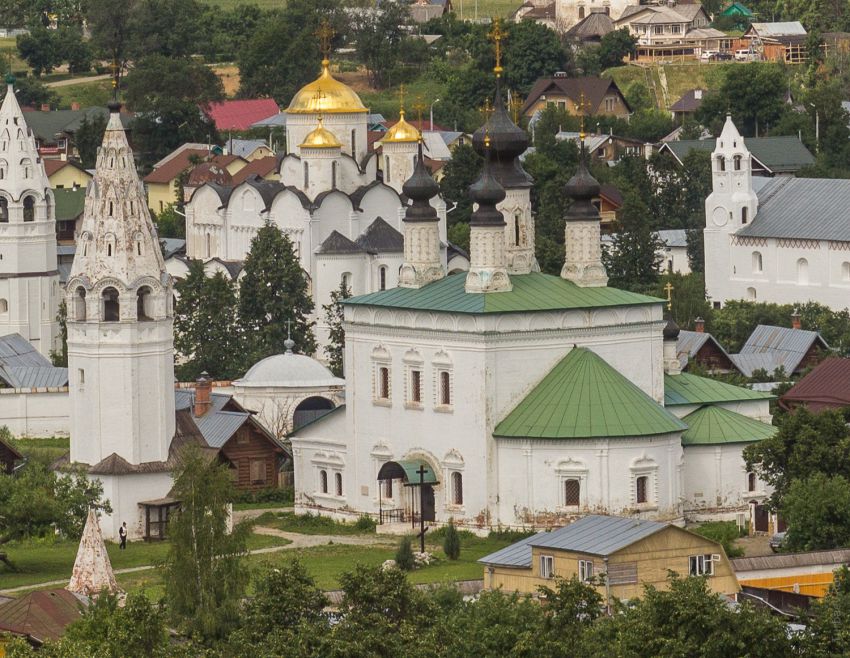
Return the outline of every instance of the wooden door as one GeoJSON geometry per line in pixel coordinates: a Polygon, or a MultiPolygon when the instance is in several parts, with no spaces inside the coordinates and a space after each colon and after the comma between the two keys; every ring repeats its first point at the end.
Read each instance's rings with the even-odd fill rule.
{"type": "Polygon", "coordinates": [[[422,513],[425,521],[435,521],[435,497],[433,487],[429,483],[422,486],[422,513]]]}

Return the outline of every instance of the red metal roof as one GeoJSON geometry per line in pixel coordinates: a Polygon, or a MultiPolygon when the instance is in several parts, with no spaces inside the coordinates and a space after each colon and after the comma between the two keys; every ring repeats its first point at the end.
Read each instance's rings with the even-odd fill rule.
{"type": "Polygon", "coordinates": [[[278,114],[280,110],[275,100],[270,98],[263,99],[229,100],[211,104],[206,114],[212,119],[218,130],[247,130],[254,123],[278,114]]]}
{"type": "Polygon", "coordinates": [[[44,159],[43,162],[47,177],[51,176],[55,173],[67,166],[73,167],[81,171],[85,171],[85,169],[77,163],[65,160],[49,159],[44,159]]]}
{"type": "Polygon", "coordinates": [[[831,357],[823,361],[804,377],[780,398],[780,403],[785,409],[803,405],[813,411],[850,406],[850,359],[846,358],[831,357]]]}
{"type": "MultiPolygon", "coordinates": [[[[144,182],[149,183],[156,183],[167,184],[178,176],[185,170],[194,167],[189,159],[193,156],[205,161],[209,154],[208,149],[186,149],[155,169],[144,178],[144,182]]],[[[225,168],[240,157],[232,155],[219,155],[213,157],[211,161],[225,168]]]]}
{"type": "Polygon", "coordinates": [[[67,626],[80,618],[83,608],[80,599],[65,589],[53,589],[34,592],[0,605],[0,629],[17,635],[26,636],[41,644],[48,640],[56,640],[61,636],[67,626]]]}
{"type": "Polygon", "coordinates": [[[276,170],[278,166],[278,158],[275,156],[268,156],[251,161],[240,170],[233,175],[233,185],[237,185],[243,182],[250,176],[255,174],[262,178],[270,174],[276,170]]]}

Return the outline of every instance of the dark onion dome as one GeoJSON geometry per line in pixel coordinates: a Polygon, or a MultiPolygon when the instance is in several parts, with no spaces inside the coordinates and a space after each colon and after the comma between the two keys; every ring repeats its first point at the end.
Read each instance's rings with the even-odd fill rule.
{"type": "Polygon", "coordinates": [[[529,135],[511,120],[503,101],[499,79],[497,77],[492,116],[473,134],[473,147],[479,155],[485,155],[485,131],[490,138],[490,157],[493,175],[504,188],[529,187],[533,184],[530,177],[523,169],[518,158],[529,146],[529,135]]]}
{"type": "Polygon", "coordinates": [[[107,107],[111,113],[119,113],[122,106],[121,102],[115,99],[108,101],[107,107]]]}
{"type": "Polygon", "coordinates": [[[492,174],[487,142],[485,138],[485,160],[482,172],[477,181],[469,187],[469,198],[478,205],[477,209],[471,213],[470,226],[504,226],[505,222],[501,211],[496,208],[497,204],[504,200],[506,194],[504,189],[492,174]]]}
{"type": "Polygon", "coordinates": [[[420,140],[417,160],[413,174],[403,185],[402,190],[405,195],[412,200],[412,204],[407,208],[404,221],[409,222],[435,222],[439,221],[436,210],[430,203],[430,199],[439,194],[439,186],[430,174],[424,162],[422,143],[420,140]]]}
{"type": "Polygon", "coordinates": [[[16,79],[14,75],[10,72],[8,72],[5,77],[5,81],[7,85],[14,85],[16,81],[16,79]]]}
{"type": "Polygon", "coordinates": [[[663,340],[677,340],[680,333],[680,329],[671,316],[668,315],[666,324],[663,330],[663,340]]]}
{"type": "Polygon", "coordinates": [[[203,162],[193,168],[188,176],[187,185],[191,187],[199,187],[207,183],[213,183],[224,186],[231,186],[233,181],[231,174],[223,167],[218,164],[211,162],[203,162]]]}
{"type": "Polygon", "coordinates": [[[578,220],[599,219],[599,212],[592,202],[600,194],[600,186],[587,169],[583,152],[576,173],[566,184],[564,190],[567,195],[572,198],[573,202],[566,214],[566,220],[578,220]]]}

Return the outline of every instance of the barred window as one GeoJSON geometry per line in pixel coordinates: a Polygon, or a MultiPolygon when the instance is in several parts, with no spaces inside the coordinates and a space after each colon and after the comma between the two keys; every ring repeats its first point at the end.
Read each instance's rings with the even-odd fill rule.
{"type": "Polygon", "coordinates": [[[569,479],[565,481],[564,489],[565,487],[565,506],[580,506],[580,481],[577,479],[569,479]]]}
{"type": "Polygon", "coordinates": [[[452,503],[455,505],[463,505],[463,487],[462,474],[459,472],[453,472],[451,478],[452,503]]]}

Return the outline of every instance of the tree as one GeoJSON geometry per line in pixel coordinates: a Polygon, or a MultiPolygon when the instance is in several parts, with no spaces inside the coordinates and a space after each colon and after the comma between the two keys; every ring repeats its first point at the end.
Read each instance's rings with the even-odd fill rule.
{"type": "Polygon", "coordinates": [[[67,368],[68,357],[67,338],[67,305],[63,298],[59,305],[56,318],[59,325],[59,331],[60,347],[56,350],[51,350],[50,355],[51,361],[54,366],[67,368]]]}
{"type": "Polygon", "coordinates": [[[762,134],[778,122],[785,110],[784,97],[787,87],[784,71],[777,63],[748,63],[729,67],[720,89],[706,94],[696,114],[697,121],[706,126],[711,126],[714,131],[718,132],[727,113],[731,113],[733,121],[744,136],[750,136],[762,134]]]}
{"type": "Polygon", "coordinates": [[[89,169],[94,168],[96,164],[97,152],[102,143],[107,123],[107,117],[102,114],[85,114],[73,137],[75,147],[79,153],[82,166],[89,169]]]}
{"type": "Polygon", "coordinates": [[[389,83],[389,73],[396,62],[400,48],[405,40],[409,38],[406,27],[410,21],[409,9],[406,4],[397,0],[389,0],[381,3],[379,10],[354,13],[352,24],[352,36],[355,40],[358,58],[365,65],[370,86],[377,89],[384,89],[389,83]]]}
{"type": "Polygon", "coordinates": [[[185,215],[179,214],[174,204],[168,204],[155,218],[158,236],[161,238],[172,238],[185,239],[185,215]]]}
{"type": "Polygon", "coordinates": [[[557,33],[544,25],[533,21],[521,21],[510,25],[505,45],[504,75],[507,86],[525,96],[539,78],[567,69],[567,54],[562,47],[557,33]]]}
{"type": "Polygon", "coordinates": [[[648,220],[649,210],[635,190],[624,190],[623,203],[618,218],[618,227],[609,247],[603,251],[603,259],[609,278],[609,286],[631,290],[643,290],[647,286],[653,284],[658,278],[661,259],[658,252],[662,245],[648,220]]]}
{"type": "Polygon", "coordinates": [[[159,116],[166,115],[170,112],[182,110],[186,104],[204,108],[214,101],[220,101],[225,97],[221,80],[211,68],[192,58],[172,57],[156,54],[151,54],[137,61],[127,77],[125,95],[128,107],[138,112],[153,112],[159,116]]]}
{"type": "Polygon", "coordinates": [[[654,109],[648,109],[635,112],[630,121],[629,125],[628,136],[640,139],[646,142],[656,142],[673,130],[674,125],[669,113],[654,109]]]}
{"type": "Polygon", "coordinates": [[[666,273],[661,276],[649,294],[663,299],[667,297],[666,288],[667,283],[673,286],[671,295],[672,301],[672,316],[677,325],[684,329],[691,329],[694,325],[694,320],[699,317],[704,319],[710,315],[711,311],[710,304],[707,300],[703,274],[697,272],[693,272],[684,275],[679,273],[666,273]]]}
{"type": "Polygon", "coordinates": [[[69,74],[78,74],[87,72],[92,68],[93,53],[89,43],[84,39],[81,27],[61,27],[57,32],[59,54],[62,60],[68,62],[69,74]]]}
{"type": "Polygon", "coordinates": [[[316,345],[312,330],[312,324],[307,317],[313,310],[314,304],[307,287],[307,279],[288,237],[275,225],[267,222],[252,240],[250,250],[244,265],[244,275],[240,283],[239,306],[239,320],[247,342],[245,352],[253,362],[279,352],[290,330],[298,352],[310,355],[315,352],[316,345]]]}
{"type": "Polygon", "coordinates": [[[461,144],[454,149],[452,157],[443,169],[443,176],[440,182],[441,193],[446,201],[451,203],[456,204],[448,216],[449,228],[457,224],[469,224],[472,208],[472,204],[468,192],[469,188],[479,177],[483,164],[483,158],[476,153],[471,144],[461,144]]]}
{"type": "Polygon", "coordinates": [[[627,27],[611,32],[603,36],[598,47],[598,56],[600,65],[603,70],[623,65],[626,58],[633,58],[636,54],[638,37],[631,35],[627,27]]]}
{"type": "Polygon", "coordinates": [[[37,108],[44,104],[50,105],[52,109],[57,106],[59,101],[58,95],[48,87],[40,80],[34,77],[25,77],[16,81],[15,86],[15,90],[18,101],[21,106],[29,106],[37,108]]]}
{"type": "Polygon", "coordinates": [[[806,478],[792,481],[783,499],[782,514],[788,525],[786,544],[789,551],[807,551],[850,547],[850,481],[840,475],[830,477],[823,473],[815,473],[806,478]]]}
{"type": "Polygon", "coordinates": [[[202,32],[200,26],[203,9],[201,4],[196,0],[137,0],[131,11],[131,39],[129,44],[132,57],[140,57],[155,54],[176,59],[193,55],[197,50],[202,32]]]}
{"type": "Polygon", "coordinates": [[[330,303],[322,306],[328,328],[328,344],[323,348],[328,361],[328,366],[336,377],[344,377],[344,361],[345,331],[343,326],[344,314],[342,302],[351,296],[351,291],[343,280],[338,289],[332,292],[330,303]]]}
{"type": "Polygon", "coordinates": [[[451,560],[456,560],[459,558],[461,550],[461,542],[459,534],[454,524],[453,519],[450,519],[448,524],[445,529],[445,534],[443,542],[443,549],[446,556],[451,560]]]}
{"type": "Polygon", "coordinates": [[[210,278],[206,276],[203,261],[191,260],[188,275],[176,285],[177,299],[174,322],[175,348],[182,358],[177,370],[179,379],[193,381],[204,371],[215,379],[233,379],[241,374],[239,358],[239,338],[236,313],[238,306],[234,284],[220,271],[210,278]]]}
{"type": "Polygon", "coordinates": [[[412,571],[415,566],[414,555],[413,553],[411,539],[409,535],[404,535],[400,540],[395,557],[396,566],[403,571],[412,571]]]}
{"type": "Polygon", "coordinates": [[[813,602],[809,609],[809,621],[799,640],[799,655],[821,657],[847,655],[850,651],[850,569],[844,564],[834,572],[833,582],[822,600],[813,602]]]}
{"type": "Polygon", "coordinates": [[[114,75],[118,76],[125,65],[132,46],[133,32],[135,27],[133,19],[136,7],[141,0],[127,0],[117,3],[112,0],[87,0],[86,20],[91,36],[91,43],[96,53],[101,57],[118,66],[118,70],[114,71],[114,75]]]}
{"type": "Polygon", "coordinates": [[[32,69],[34,76],[39,77],[44,73],[49,73],[62,62],[61,53],[56,32],[43,27],[35,27],[27,34],[17,36],[17,49],[21,56],[32,69]]]}
{"type": "Polygon", "coordinates": [[[605,609],[605,600],[597,588],[602,582],[594,578],[587,582],[580,581],[575,575],[568,579],[556,576],[554,589],[547,586],[538,587],[538,592],[546,601],[545,632],[559,638],[567,655],[588,655],[590,648],[586,644],[589,632],[596,621],[601,618],[605,609]]]}
{"type": "Polygon", "coordinates": [[[234,487],[228,467],[203,455],[199,448],[192,446],[182,451],[180,463],[174,472],[173,496],[182,502],[180,508],[168,525],[171,544],[165,565],[165,594],[171,616],[187,633],[207,641],[224,637],[238,624],[240,603],[248,581],[248,570],[242,558],[247,554],[246,543],[251,527],[244,523],[237,524],[228,532],[229,506],[234,496],[234,487]]]}

